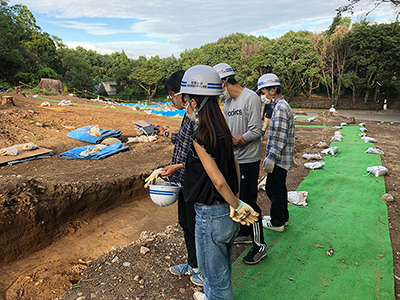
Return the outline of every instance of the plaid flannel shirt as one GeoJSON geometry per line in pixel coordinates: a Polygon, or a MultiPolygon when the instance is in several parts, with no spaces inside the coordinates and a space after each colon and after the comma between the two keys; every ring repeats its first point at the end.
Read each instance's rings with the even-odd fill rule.
{"type": "Polygon", "coordinates": [[[273,110],[268,136],[268,143],[266,149],[266,156],[273,161],[280,167],[291,172],[293,165],[295,138],[295,128],[293,114],[291,108],[284,98],[280,96],[272,105],[273,110]]]}
{"type": "MultiPolygon", "coordinates": [[[[171,140],[175,145],[173,153],[172,162],[171,164],[178,164],[182,163],[185,167],[186,157],[190,149],[191,142],[191,137],[194,132],[194,128],[195,124],[185,114],[180,127],[178,133],[171,133],[171,140]]],[[[175,180],[179,180],[182,184],[184,180],[184,175],[185,173],[184,168],[176,171],[172,177],[175,180]]]]}

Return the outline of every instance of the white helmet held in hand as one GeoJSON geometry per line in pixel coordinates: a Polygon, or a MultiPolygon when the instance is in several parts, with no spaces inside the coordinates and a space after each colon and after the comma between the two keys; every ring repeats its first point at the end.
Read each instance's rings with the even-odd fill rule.
{"type": "Polygon", "coordinates": [[[256,92],[260,91],[262,88],[266,88],[279,86],[280,87],[281,85],[279,79],[275,74],[269,73],[261,76],[258,80],[257,88],[256,92]]]}
{"type": "Polygon", "coordinates": [[[234,76],[235,74],[235,73],[231,67],[228,64],[224,63],[219,63],[213,67],[218,73],[221,79],[221,80],[225,78],[230,76],[234,76]]]}
{"type": "Polygon", "coordinates": [[[150,191],[150,196],[153,202],[158,205],[162,207],[168,206],[174,204],[178,198],[181,189],[181,185],[178,183],[172,182],[168,182],[158,181],[160,182],[156,182],[153,184],[149,185],[150,191]]]}
{"type": "Polygon", "coordinates": [[[197,65],[188,69],[185,73],[182,79],[181,84],[181,88],[179,94],[201,95],[206,96],[218,96],[223,94],[222,87],[222,83],[219,75],[212,67],[205,65],[197,65]]]}

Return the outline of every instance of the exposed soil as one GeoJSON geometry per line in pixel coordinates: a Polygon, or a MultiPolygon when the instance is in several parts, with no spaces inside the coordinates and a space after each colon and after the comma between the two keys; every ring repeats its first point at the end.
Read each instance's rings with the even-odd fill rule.
{"type": "MultiPolygon", "coordinates": [[[[143,188],[144,178],[156,168],[170,164],[174,144],[162,137],[153,143],[129,144],[131,149],[98,161],[61,159],[59,155],[64,151],[87,144],[65,136],[72,129],[95,124],[104,129],[122,130],[121,142],[126,142],[128,137],[137,135],[134,121],[143,120],[169,127],[174,132],[179,128],[180,120],[156,116],[123,108],[113,108],[108,105],[68,96],[45,96],[50,99],[73,100],[74,106],[57,106],[57,102],[50,102],[52,107],[41,107],[42,100],[9,94],[14,97],[15,106],[8,105],[0,106],[0,148],[22,143],[31,142],[53,151],[53,157],[0,167],[0,299],[135,299],[191,299],[193,292],[202,290],[191,283],[188,277],[173,276],[168,270],[169,266],[185,262],[186,253],[182,232],[177,224],[177,204],[165,208],[157,207],[148,196],[148,191],[143,188]],[[149,249],[145,254],[141,254],[142,247],[149,249]]],[[[400,277],[400,222],[398,202],[400,195],[399,185],[400,181],[398,144],[400,123],[389,125],[365,121],[369,136],[377,139],[376,147],[383,150],[382,164],[390,170],[385,179],[387,192],[393,195],[396,201],[388,203],[395,275],[400,277]]],[[[296,159],[301,165],[288,174],[287,184],[289,190],[295,190],[308,173],[303,164],[302,153],[315,153],[320,150],[315,146],[320,140],[329,143],[335,129],[306,128],[298,127],[296,131],[296,159]]],[[[323,117],[321,113],[312,125],[335,125],[352,120],[342,117],[323,117]]],[[[269,213],[269,201],[264,192],[260,190],[258,201],[264,213],[269,213]]],[[[237,258],[245,248],[241,246],[234,246],[233,259],[237,258]]],[[[400,281],[395,276],[396,294],[400,294],[400,281]]],[[[261,170],[260,178],[265,174],[261,170]]],[[[297,123],[310,124],[306,121],[297,123]]],[[[363,120],[355,120],[356,124],[363,120]]]]}

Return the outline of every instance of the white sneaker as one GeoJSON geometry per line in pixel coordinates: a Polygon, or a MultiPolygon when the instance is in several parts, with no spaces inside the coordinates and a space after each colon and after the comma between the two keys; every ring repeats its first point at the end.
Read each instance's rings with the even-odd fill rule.
{"type": "Polygon", "coordinates": [[[196,300],[204,300],[205,298],[205,294],[200,292],[196,292],[193,294],[193,298],[196,300]]]}
{"type": "MultiPolygon", "coordinates": [[[[263,219],[269,221],[271,220],[271,217],[269,216],[264,216],[263,219]]],[[[285,221],[284,226],[289,226],[289,224],[290,223],[286,222],[285,221]]]]}
{"type": "Polygon", "coordinates": [[[280,232],[283,232],[285,228],[285,226],[284,225],[280,226],[273,226],[270,221],[271,220],[267,220],[263,219],[262,222],[264,228],[269,229],[280,232]]]}

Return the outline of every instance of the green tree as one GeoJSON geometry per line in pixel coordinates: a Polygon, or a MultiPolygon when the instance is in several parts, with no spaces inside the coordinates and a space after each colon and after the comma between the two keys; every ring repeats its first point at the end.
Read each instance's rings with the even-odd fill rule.
{"type": "Polygon", "coordinates": [[[132,71],[129,78],[138,85],[144,90],[147,96],[147,100],[151,100],[157,91],[159,85],[164,79],[160,71],[161,63],[161,59],[157,56],[152,57],[149,59],[141,55],[138,60],[134,63],[132,71]]]}
{"type": "Polygon", "coordinates": [[[7,1],[0,0],[0,81],[12,84],[17,84],[18,82],[15,77],[18,72],[24,69],[27,64],[29,57],[28,52],[21,41],[27,38],[27,34],[22,26],[17,20],[16,14],[20,6],[17,5],[9,7],[7,1]]]}
{"type": "Polygon", "coordinates": [[[398,77],[398,73],[400,69],[400,26],[398,22],[390,24],[371,24],[365,21],[355,24],[353,29],[351,46],[355,54],[353,60],[356,60],[356,64],[357,76],[362,80],[359,86],[365,90],[364,102],[367,103],[372,92],[373,94],[373,101],[377,100],[377,93],[379,88],[378,81],[389,90],[398,90],[400,85],[398,77]]]}
{"type": "Polygon", "coordinates": [[[257,58],[259,58],[261,64],[267,72],[271,72],[277,75],[280,79],[283,88],[286,95],[291,96],[297,95],[303,92],[309,97],[312,91],[319,87],[319,83],[321,79],[319,67],[319,57],[314,50],[314,46],[311,40],[312,34],[307,31],[302,31],[296,32],[290,31],[275,41],[269,43],[264,47],[262,52],[258,53],[257,58]]]}

